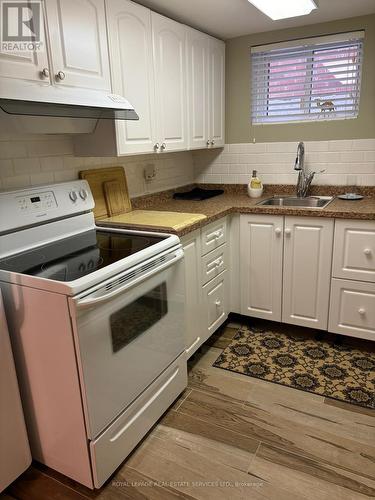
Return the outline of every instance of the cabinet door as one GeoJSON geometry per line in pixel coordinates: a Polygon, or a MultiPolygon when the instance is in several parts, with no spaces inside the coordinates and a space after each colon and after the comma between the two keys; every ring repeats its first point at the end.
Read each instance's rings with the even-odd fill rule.
{"type": "Polygon", "coordinates": [[[327,219],[296,217],[285,217],[284,255],[283,317],[282,322],[321,329],[327,329],[330,289],[334,221],[327,219]]]}
{"type": "Polygon", "coordinates": [[[222,147],[225,143],[225,44],[221,41],[210,37],[209,44],[209,139],[211,142],[211,147],[222,147]]]}
{"type": "Polygon", "coordinates": [[[187,104],[186,75],[186,30],[185,26],[161,15],[151,12],[152,24],[156,90],[157,128],[158,141],[162,146],[161,151],[186,150],[188,145],[187,134],[187,116],[186,112],[187,104]]]}
{"type": "Polygon", "coordinates": [[[104,0],[48,0],[46,4],[49,36],[50,40],[54,81],[59,85],[107,91],[111,90],[107,39],[105,15],[104,0]]]}
{"type": "Polygon", "coordinates": [[[240,222],[240,263],[241,311],[244,315],[273,320],[281,321],[282,273],[283,241],[283,216],[241,215],[240,222]]]}
{"type": "Polygon", "coordinates": [[[206,341],[224,322],[228,316],[228,296],[229,288],[227,280],[227,271],[225,271],[208,283],[203,288],[203,300],[206,316],[206,320],[205,324],[206,328],[205,339],[206,341]]]}
{"type": "Polygon", "coordinates": [[[42,75],[43,69],[49,70],[46,42],[44,30],[44,23],[42,22],[40,27],[41,31],[41,40],[43,44],[43,50],[37,51],[27,51],[11,52],[4,50],[2,44],[0,44],[0,68],[1,86],[2,94],[7,91],[7,86],[13,86],[15,80],[20,81],[39,82],[45,85],[50,84],[50,78],[42,75]]]}
{"type": "Polygon", "coordinates": [[[153,152],[156,141],[155,134],[155,101],[151,25],[151,11],[133,2],[125,0],[111,0],[107,5],[107,17],[113,88],[114,93],[125,96],[134,107],[139,116],[139,121],[116,121],[118,154],[135,153],[148,153],[153,152]]]}
{"type": "Polygon", "coordinates": [[[201,297],[202,293],[200,276],[201,262],[200,233],[199,230],[186,236],[182,239],[182,243],[184,251],[185,277],[185,293],[186,315],[186,352],[189,358],[204,341],[202,332],[203,331],[203,310],[201,297]]]}
{"type": "Polygon", "coordinates": [[[209,60],[208,55],[209,37],[205,34],[199,31],[192,29],[188,29],[187,46],[188,95],[189,138],[189,149],[196,149],[208,147],[208,133],[209,129],[208,118],[208,64],[209,60]]]}

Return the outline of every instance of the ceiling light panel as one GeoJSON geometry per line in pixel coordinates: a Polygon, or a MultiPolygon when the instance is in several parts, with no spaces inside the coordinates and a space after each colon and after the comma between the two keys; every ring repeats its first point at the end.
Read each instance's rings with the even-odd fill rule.
{"type": "Polygon", "coordinates": [[[317,8],[317,4],[312,0],[247,0],[253,5],[273,20],[277,20],[307,15],[317,8]]]}

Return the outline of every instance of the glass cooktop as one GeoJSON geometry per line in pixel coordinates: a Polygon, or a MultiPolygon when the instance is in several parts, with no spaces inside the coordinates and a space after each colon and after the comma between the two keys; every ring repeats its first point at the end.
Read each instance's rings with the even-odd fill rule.
{"type": "Polygon", "coordinates": [[[164,237],[149,235],[138,235],[99,230],[93,230],[46,245],[30,251],[0,260],[0,269],[60,281],[73,281],[156,244],[164,239],[164,237]]]}

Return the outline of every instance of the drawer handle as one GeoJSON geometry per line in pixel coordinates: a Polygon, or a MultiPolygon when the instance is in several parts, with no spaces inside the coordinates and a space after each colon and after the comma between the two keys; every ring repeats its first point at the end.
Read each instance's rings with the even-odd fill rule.
{"type": "Polygon", "coordinates": [[[168,379],[157,391],[145,404],[117,433],[110,438],[110,442],[114,442],[121,437],[128,428],[146,411],[149,407],[172,382],[180,371],[179,367],[177,367],[172,374],[168,379]]]}
{"type": "Polygon", "coordinates": [[[368,256],[372,254],[372,250],[370,248],[366,248],[365,250],[364,248],[364,254],[368,256]]]}
{"type": "Polygon", "coordinates": [[[215,305],[218,307],[222,306],[221,305],[221,301],[220,300],[216,300],[215,305]]]}
{"type": "Polygon", "coordinates": [[[207,243],[209,243],[214,240],[216,240],[222,237],[223,235],[223,231],[221,230],[219,230],[217,231],[206,235],[206,239],[207,243]]]}
{"type": "Polygon", "coordinates": [[[358,311],[358,313],[362,316],[364,316],[366,314],[366,310],[364,308],[360,308],[358,311]]]}
{"type": "Polygon", "coordinates": [[[194,342],[192,343],[190,347],[185,350],[185,351],[187,354],[200,342],[201,338],[198,336],[194,342]]]}

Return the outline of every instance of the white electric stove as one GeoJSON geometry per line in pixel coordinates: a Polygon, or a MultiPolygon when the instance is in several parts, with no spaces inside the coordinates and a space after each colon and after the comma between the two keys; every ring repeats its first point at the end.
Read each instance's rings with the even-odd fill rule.
{"type": "Polygon", "coordinates": [[[94,202],[87,181],[76,181],[4,193],[0,193],[0,281],[13,345],[33,457],[52,468],[90,487],[100,487],[185,387],[187,382],[184,348],[184,333],[185,327],[183,253],[178,237],[173,235],[96,227],[93,214],[94,202]]]}

